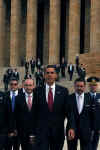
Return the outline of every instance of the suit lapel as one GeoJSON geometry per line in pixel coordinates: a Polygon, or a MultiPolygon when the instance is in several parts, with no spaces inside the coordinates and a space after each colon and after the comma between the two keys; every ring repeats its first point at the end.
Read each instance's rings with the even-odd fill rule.
{"type": "Polygon", "coordinates": [[[25,94],[22,95],[22,100],[21,100],[24,108],[25,110],[29,110],[28,107],[26,100],[25,94]]]}
{"type": "Polygon", "coordinates": [[[54,98],[53,109],[56,107],[59,100],[60,95],[61,93],[60,89],[58,85],[55,85],[55,93],[54,98]]]}
{"type": "Polygon", "coordinates": [[[78,115],[79,115],[78,110],[76,97],[75,93],[74,92],[73,98],[72,98],[74,102],[75,110],[78,115]]]}

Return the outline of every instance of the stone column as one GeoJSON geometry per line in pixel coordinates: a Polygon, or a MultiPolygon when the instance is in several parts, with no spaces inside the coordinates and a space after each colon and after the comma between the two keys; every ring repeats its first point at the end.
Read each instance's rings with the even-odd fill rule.
{"type": "Polygon", "coordinates": [[[36,58],[37,41],[37,0],[28,0],[27,3],[27,27],[26,42],[26,59],[29,60],[33,57],[34,58],[36,58]]]}
{"type": "Polygon", "coordinates": [[[4,0],[0,0],[0,66],[4,66],[5,59],[4,58],[5,53],[6,55],[5,48],[5,42],[6,44],[5,37],[5,12],[6,14],[5,9],[5,5],[4,0]]]}
{"type": "Polygon", "coordinates": [[[69,36],[68,51],[68,62],[69,62],[75,63],[75,60],[76,54],[79,54],[80,48],[80,7],[81,3],[80,5],[81,1],[79,0],[70,0],[69,5],[69,36]]]}
{"type": "Polygon", "coordinates": [[[52,64],[54,64],[59,63],[59,55],[60,51],[59,53],[60,47],[60,6],[61,0],[50,0],[50,11],[49,26],[49,62],[47,63],[52,64]]]}
{"type": "Polygon", "coordinates": [[[11,26],[10,31],[11,29],[10,46],[10,65],[12,66],[16,66],[20,64],[19,50],[20,46],[19,41],[20,43],[20,27],[21,29],[20,25],[20,21],[21,13],[20,15],[21,11],[21,3],[20,5],[21,0],[11,0],[11,26]]]}
{"type": "Polygon", "coordinates": [[[91,16],[90,31],[90,51],[97,51],[95,52],[100,51],[100,0],[91,0],[91,16]]]}
{"type": "Polygon", "coordinates": [[[47,3],[45,3],[44,8],[44,37],[43,41],[44,39],[43,44],[43,64],[46,64],[44,65],[48,64],[49,54],[48,56],[49,52],[49,4],[47,3]]]}

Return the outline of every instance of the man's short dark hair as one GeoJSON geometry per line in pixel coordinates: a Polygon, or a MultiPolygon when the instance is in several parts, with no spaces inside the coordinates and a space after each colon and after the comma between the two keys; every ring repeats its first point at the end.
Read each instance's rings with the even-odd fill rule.
{"type": "Polygon", "coordinates": [[[84,82],[84,85],[86,85],[86,81],[82,78],[77,78],[74,82],[75,85],[77,81],[78,82],[84,82]]]}
{"type": "Polygon", "coordinates": [[[46,69],[51,68],[53,68],[55,71],[56,73],[56,65],[48,65],[46,66],[44,71],[46,72],[46,69]]]}
{"type": "Polygon", "coordinates": [[[17,81],[18,83],[18,79],[14,77],[11,77],[10,79],[10,83],[12,81],[17,81]]]}

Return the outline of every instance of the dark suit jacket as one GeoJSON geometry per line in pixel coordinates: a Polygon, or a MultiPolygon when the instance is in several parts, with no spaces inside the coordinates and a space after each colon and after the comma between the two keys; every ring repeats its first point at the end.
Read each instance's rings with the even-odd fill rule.
{"type": "Polygon", "coordinates": [[[72,64],[72,70],[70,70],[70,64],[68,67],[68,73],[73,73],[74,71],[74,66],[72,64]]]}
{"type": "Polygon", "coordinates": [[[92,119],[91,104],[91,100],[89,94],[87,93],[84,94],[84,102],[83,109],[80,115],[79,115],[77,107],[77,103],[75,93],[74,93],[70,95],[69,98],[71,105],[75,106],[74,107],[74,113],[76,125],[76,135],[77,137],[82,139],[84,142],[88,142],[90,139],[92,127],[92,119]]]}
{"type": "Polygon", "coordinates": [[[68,128],[75,128],[73,119],[72,110],[69,106],[67,102],[68,98],[68,90],[65,88],[58,85],[56,85],[55,90],[55,94],[53,108],[53,112],[50,112],[48,108],[48,105],[46,99],[46,91],[45,86],[41,88],[38,88],[37,91],[38,108],[38,112],[37,125],[38,131],[39,129],[40,136],[44,137],[44,136],[48,138],[49,134],[53,134],[52,135],[56,142],[62,142],[60,141],[64,140],[64,122],[66,115],[68,118],[68,128]]]}
{"type": "MultiPolygon", "coordinates": [[[[93,101],[91,96],[92,95],[90,95],[92,103],[92,119],[93,121],[92,122],[93,128],[95,131],[100,130],[100,93],[96,93],[95,99],[93,101]]],[[[89,94],[90,94],[90,93],[89,92],[89,94]]]]}
{"type": "Polygon", "coordinates": [[[2,92],[0,92],[0,134],[8,134],[9,131],[9,133],[13,131],[12,116],[11,106],[8,99],[8,101],[7,101],[4,93],[2,92]]]}
{"type": "Polygon", "coordinates": [[[31,128],[33,132],[34,130],[34,133],[35,135],[35,131],[34,128],[35,130],[35,121],[34,121],[36,116],[35,111],[36,113],[35,100],[35,91],[33,95],[33,100],[32,104],[33,114],[32,113],[28,108],[25,97],[25,94],[19,95],[16,97],[15,106],[15,110],[14,114],[15,112],[16,127],[20,136],[26,135],[30,135],[28,134],[33,133],[32,131],[31,133],[31,128]],[[34,124],[32,124],[32,120],[34,123],[34,124]],[[30,126],[33,125],[33,127],[30,126]]]}
{"type": "MultiPolygon", "coordinates": [[[[6,99],[9,104],[10,106],[11,104],[11,108],[12,118],[13,126],[13,130],[16,129],[16,125],[15,120],[14,112],[12,112],[12,103],[10,95],[10,91],[7,91],[5,94],[6,99]]],[[[18,95],[21,94],[19,89],[18,91],[18,95]]]]}

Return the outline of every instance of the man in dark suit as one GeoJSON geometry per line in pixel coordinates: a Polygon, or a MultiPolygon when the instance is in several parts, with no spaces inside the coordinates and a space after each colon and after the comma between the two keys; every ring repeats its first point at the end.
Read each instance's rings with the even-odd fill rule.
{"type": "Polygon", "coordinates": [[[13,136],[13,128],[12,117],[11,106],[8,99],[8,101],[7,101],[3,92],[0,91],[0,150],[4,150],[2,149],[6,148],[7,144],[7,139],[9,134],[10,137],[13,136]]]}
{"type": "Polygon", "coordinates": [[[74,67],[71,62],[68,66],[68,71],[70,79],[71,82],[72,80],[74,69],[74,67]]]}
{"type": "Polygon", "coordinates": [[[91,97],[92,103],[93,114],[93,118],[94,122],[92,122],[94,127],[93,132],[92,130],[91,141],[91,150],[97,150],[99,141],[99,137],[100,125],[100,93],[97,93],[98,85],[99,80],[100,82],[99,78],[95,77],[91,77],[88,79],[90,91],[89,93],[91,97]]]}
{"type": "Polygon", "coordinates": [[[31,73],[34,74],[35,66],[35,60],[32,58],[30,61],[31,69],[31,73]]]}
{"type": "Polygon", "coordinates": [[[23,94],[21,94],[16,97],[15,106],[15,114],[16,126],[20,139],[22,150],[29,150],[31,147],[29,143],[29,137],[31,133],[35,134],[34,128],[35,128],[34,126],[33,128],[33,132],[31,132],[31,127],[32,121],[33,119],[34,125],[35,126],[36,115],[35,113],[36,109],[35,102],[35,92],[33,92],[34,86],[34,81],[31,79],[26,79],[24,83],[25,93],[23,94]],[[33,113],[32,115],[31,110],[33,107],[33,113]]]}
{"type": "Polygon", "coordinates": [[[37,90],[38,110],[37,111],[38,115],[37,124],[38,133],[38,137],[40,137],[40,143],[39,148],[42,150],[61,150],[63,149],[64,139],[65,138],[64,131],[64,122],[66,115],[68,119],[68,130],[69,128],[68,135],[70,139],[73,139],[74,137],[74,131],[73,129],[75,128],[74,123],[74,118],[72,108],[70,107],[69,106],[67,102],[68,98],[68,92],[67,88],[61,87],[63,86],[56,85],[55,81],[56,81],[57,76],[55,67],[52,65],[48,65],[45,70],[45,82],[46,82],[45,86],[41,87],[40,86],[37,90]]]}
{"type": "Polygon", "coordinates": [[[74,106],[74,114],[75,118],[76,126],[75,138],[71,141],[67,140],[68,146],[68,150],[77,150],[77,144],[79,138],[80,142],[81,150],[91,150],[91,147],[90,140],[92,128],[91,109],[91,101],[90,97],[88,93],[84,93],[85,89],[85,86],[86,84],[84,80],[80,78],[79,78],[75,80],[74,85],[75,89],[75,93],[74,93],[69,96],[70,104],[74,106]]]}
{"type": "Polygon", "coordinates": [[[18,94],[20,94],[19,90],[18,89],[18,80],[14,77],[13,76],[10,80],[9,85],[10,89],[6,94],[6,99],[9,103],[10,101],[11,107],[12,105],[12,110],[13,122],[14,128],[13,126],[14,131],[12,132],[14,132],[14,136],[10,137],[8,137],[8,141],[7,150],[12,150],[12,146],[13,148],[13,150],[19,150],[19,144],[20,146],[19,141],[19,140],[15,126],[16,126],[15,123],[14,113],[15,103],[15,99],[18,94]]]}
{"type": "Polygon", "coordinates": [[[61,71],[61,76],[64,77],[65,77],[65,74],[67,66],[67,62],[66,62],[64,57],[63,57],[60,65],[61,71]]]}

